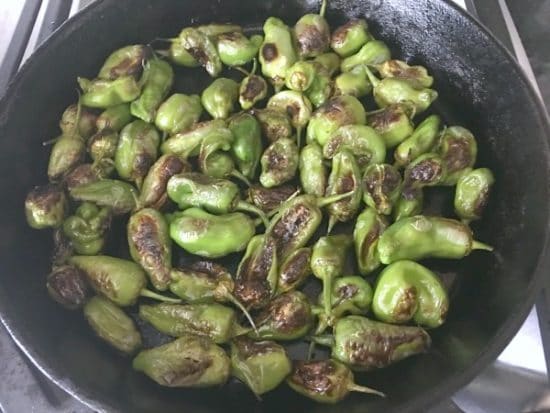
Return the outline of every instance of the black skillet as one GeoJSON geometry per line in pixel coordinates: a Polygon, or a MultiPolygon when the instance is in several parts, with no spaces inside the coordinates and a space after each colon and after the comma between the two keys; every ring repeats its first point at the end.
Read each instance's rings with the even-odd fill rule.
{"type": "MultiPolygon", "coordinates": [[[[478,238],[495,246],[495,254],[476,253],[464,260],[450,263],[433,263],[454,282],[452,307],[447,324],[432,333],[434,343],[431,353],[410,359],[388,369],[359,377],[360,382],[388,393],[386,401],[356,394],[337,406],[315,405],[282,386],[259,402],[241,385],[234,382],[223,388],[200,390],[162,389],[129,368],[130,362],[107,348],[90,333],[80,314],[66,312],[48,298],[44,284],[51,248],[50,232],[35,232],[25,225],[23,210],[24,195],[35,184],[44,183],[48,152],[40,144],[58,134],[56,123],[63,109],[76,99],[76,76],[94,76],[107,53],[120,46],[176,35],[183,26],[214,21],[233,22],[256,28],[271,14],[293,24],[303,13],[317,11],[317,0],[100,0],[66,23],[41,47],[17,75],[0,104],[0,186],[2,210],[0,217],[0,317],[21,348],[49,378],[96,410],[132,412],[338,412],[398,412],[419,411],[449,395],[471,380],[481,369],[497,357],[525,319],[549,264],[548,246],[550,177],[548,137],[550,132],[545,112],[523,73],[511,57],[486,30],[449,2],[437,0],[330,0],[327,16],[333,26],[353,17],[366,17],[375,35],[389,44],[395,56],[427,66],[435,77],[440,97],[435,108],[449,124],[460,124],[472,129],[480,145],[479,163],[493,169],[498,180],[484,220],[475,227],[478,238]]],[[[208,79],[194,71],[180,71],[177,91],[198,92],[208,79]]]]}

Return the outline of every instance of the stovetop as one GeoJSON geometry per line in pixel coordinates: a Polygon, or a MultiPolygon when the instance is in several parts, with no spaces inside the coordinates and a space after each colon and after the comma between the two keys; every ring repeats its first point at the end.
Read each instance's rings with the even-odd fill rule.
{"type": "MultiPolygon", "coordinates": [[[[506,413],[550,411],[550,392],[546,361],[550,361],[550,277],[546,286],[521,329],[497,360],[468,385],[459,391],[450,399],[431,409],[428,413],[506,413]]],[[[516,57],[548,107],[550,107],[550,48],[547,43],[550,37],[550,0],[453,0],[483,22],[516,57]]],[[[21,0],[17,2],[0,2],[0,96],[8,81],[20,65],[45,38],[65,20],[93,0],[21,0]]],[[[3,374],[0,383],[0,411],[4,413],[36,412],[41,413],[89,413],[93,411],[50,382],[24,356],[0,323],[0,370],[3,374]]]]}

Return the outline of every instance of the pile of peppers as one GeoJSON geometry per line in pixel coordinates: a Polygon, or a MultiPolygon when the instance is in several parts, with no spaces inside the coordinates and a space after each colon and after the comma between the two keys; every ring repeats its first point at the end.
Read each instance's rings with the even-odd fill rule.
{"type": "Polygon", "coordinates": [[[262,32],[251,34],[234,24],[212,24],[185,28],[162,49],[155,50],[149,45],[129,45],[110,53],[94,79],[78,78],[80,98],[63,112],[47,166],[48,184],[32,188],[25,201],[26,219],[33,229],[53,228],[54,252],[46,286],[53,300],[71,310],[81,310],[96,335],[121,353],[133,356],[133,367],[161,385],[173,387],[202,387],[222,385],[235,376],[258,397],[285,382],[295,391],[318,402],[337,403],[353,391],[385,396],[379,391],[355,383],[353,372],[368,372],[428,351],[431,342],[429,331],[444,324],[449,308],[449,293],[437,274],[422,261],[427,258],[460,259],[475,251],[493,248],[474,239],[470,223],[481,218],[495,180],[490,169],[476,167],[477,145],[474,135],[462,126],[447,126],[430,105],[439,97],[427,68],[396,59],[387,45],[372,35],[365,19],[354,19],[331,31],[325,16],[327,5],[324,0],[318,14],[306,14],[291,27],[276,17],[266,19],[262,32]],[[424,195],[435,187],[453,187],[455,217],[424,216],[424,195]],[[173,90],[179,66],[206,71],[213,81],[199,95],[173,90]],[[143,340],[139,325],[148,324],[171,339],[157,348],[143,340]],[[291,361],[284,345],[299,340],[307,341],[311,352],[291,361]],[[125,225],[127,243],[120,249],[112,230],[125,225]],[[300,289],[313,282],[321,286],[319,296],[308,296],[300,289]],[[222,265],[219,259],[229,255],[239,264],[233,272],[222,265]],[[317,345],[329,347],[330,358],[315,359],[317,345]]]}

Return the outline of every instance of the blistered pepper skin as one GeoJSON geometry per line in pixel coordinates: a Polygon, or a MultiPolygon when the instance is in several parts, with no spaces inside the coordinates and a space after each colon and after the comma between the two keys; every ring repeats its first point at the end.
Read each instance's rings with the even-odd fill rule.
{"type": "Polygon", "coordinates": [[[463,220],[467,222],[480,219],[483,212],[488,202],[492,187],[496,181],[493,174],[488,168],[479,168],[466,173],[459,178],[455,192],[454,205],[456,214],[463,220]]]}

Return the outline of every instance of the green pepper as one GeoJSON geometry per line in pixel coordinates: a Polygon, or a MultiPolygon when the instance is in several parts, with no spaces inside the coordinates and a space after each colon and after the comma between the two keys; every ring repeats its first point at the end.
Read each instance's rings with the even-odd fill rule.
{"type": "Polygon", "coordinates": [[[145,288],[147,282],[145,273],[139,265],[131,261],[108,256],[99,256],[73,256],[69,258],[69,264],[73,265],[83,272],[93,289],[98,293],[104,296],[119,306],[130,306],[134,304],[140,296],[147,297],[162,301],[173,302],[180,302],[180,300],[169,298],[153,292],[145,288]]]}
{"type": "Polygon", "coordinates": [[[314,108],[318,108],[325,104],[329,100],[333,93],[333,82],[326,68],[319,63],[313,61],[316,73],[310,86],[305,92],[305,96],[309,99],[314,108]]]}
{"type": "Polygon", "coordinates": [[[246,251],[238,266],[235,281],[235,295],[246,307],[261,308],[274,296],[277,287],[278,267],[278,261],[275,243],[272,239],[263,235],[255,235],[249,242],[247,246],[246,251]]]}
{"type": "Polygon", "coordinates": [[[329,196],[348,193],[353,193],[347,198],[331,204],[328,207],[329,216],[328,233],[330,233],[332,229],[337,222],[346,222],[352,219],[357,213],[359,209],[362,197],[361,172],[353,154],[348,149],[343,149],[334,156],[332,163],[332,169],[328,181],[326,195],[329,196]]]}
{"type": "Polygon", "coordinates": [[[284,347],[272,341],[261,341],[257,342],[245,337],[237,337],[231,343],[231,358],[232,374],[248,386],[256,396],[263,394],[276,388],[286,377],[290,373],[292,366],[284,347]]]}
{"type": "Polygon", "coordinates": [[[432,86],[434,81],[433,77],[429,76],[427,69],[422,66],[409,66],[406,62],[399,60],[389,60],[376,67],[379,73],[382,78],[387,78],[392,77],[405,80],[417,89],[428,88],[432,86]]]}
{"type": "Polygon", "coordinates": [[[403,260],[394,263],[385,268],[378,278],[375,289],[373,301],[373,312],[378,319],[387,323],[402,324],[413,320],[415,324],[429,328],[435,328],[441,326],[444,322],[448,311],[449,303],[447,292],[436,274],[425,267],[412,261],[403,260]]]}
{"type": "Polygon", "coordinates": [[[400,196],[395,205],[393,214],[394,218],[394,221],[398,221],[401,219],[418,215],[422,213],[424,201],[424,197],[422,189],[403,188],[400,196]]]}
{"type": "Polygon", "coordinates": [[[321,146],[325,145],[331,135],[341,126],[354,124],[357,125],[364,125],[366,121],[365,109],[359,100],[352,96],[345,95],[332,98],[314,112],[307,127],[307,142],[317,141],[321,146]]]}
{"type": "Polygon", "coordinates": [[[117,180],[105,179],[99,181],[77,186],[70,191],[70,196],[75,200],[92,202],[100,206],[111,207],[113,214],[123,214],[131,211],[135,209],[138,195],[136,189],[128,183],[117,180]]]}
{"type": "Polygon", "coordinates": [[[261,127],[263,136],[270,142],[274,142],[281,138],[291,138],[293,134],[292,126],[289,118],[286,112],[270,109],[254,109],[253,114],[259,122],[261,127]]]}
{"type": "Polygon", "coordinates": [[[83,307],[90,295],[90,290],[84,274],[76,267],[69,265],[62,265],[54,268],[48,276],[46,285],[49,294],[52,299],[66,308],[72,310],[83,307]]]}
{"type": "Polygon", "coordinates": [[[241,82],[239,89],[239,102],[243,110],[247,110],[251,108],[258,102],[264,99],[267,95],[267,90],[268,88],[267,83],[261,76],[254,74],[254,68],[252,73],[246,76],[241,82]]]}
{"type": "Polygon", "coordinates": [[[104,109],[133,101],[139,97],[141,93],[141,88],[133,76],[123,76],[113,80],[102,80],[100,79],[91,81],[83,78],[78,78],[78,82],[84,93],[79,100],[84,106],[104,109]]]}
{"type": "Polygon", "coordinates": [[[260,49],[259,58],[262,68],[263,75],[269,79],[274,85],[276,89],[280,88],[284,83],[287,70],[294,64],[297,59],[297,55],[294,46],[291,31],[282,20],[274,17],[269,17],[265,22],[263,28],[265,37],[262,45],[260,49]]]}
{"type": "Polygon", "coordinates": [[[296,289],[304,283],[311,273],[311,268],[310,264],[311,258],[311,248],[299,248],[290,254],[288,258],[282,263],[279,269],[278,283],[276,289],[278,293],[284,293],[296,289]]]}
{"type": "Polygon", "coordinates": [[[439,217],[428,217],[419,215],[414,217],[405,218],[393,224],[381,235],[378,245],[380,260],[383,264],[389,264],[402,259],[417,260],[430,257],[438,258],[459,259],[468,255],[474,250],[483,250],[492,251],[492,247],[474,240],[472,232],[467,225],[455,220],[439,217]]]}
{"type": "Polygon", "coordinates": [[[114,171],[114,165],[112,159],[105,158],[93,163],[87,163],[79,165],[64,177],[63,182],[70,193],[75,187],[86,184],[99,181],[99,180],[108,178],[114,171]]]}
{"type": "Polygon", "coordinates": [[[372,164],[383,163],[386,157],[386,146],[384,141],[380,135],[370,126],[362,125],[345,125],[338,128],[330,135],[323,148],[323,156],[328,159],[333,159],[341,150],[346,149],[353,153],[361,170],[364,170],[368,165],[372,164]]]}
{"type": "Polygon", "coordinates": [[[171,39],[171,41],[169,50],[165,53],[172,63],[182,66],[186,67],[193,68],[201,66],[198,60],[190,53],[185,49],[183,41],[180,37],[175,37],[177,38],[171,39]]]}
{"type": "Polygon", "coordinates": [[[247,333],[248,329],[244,328],[237,323],[235,310],[217,303],[201,304],[185,304],[187,305],[161,303],[153,306],[147,305],[140,305],[139,310],[139,315],[141,319],[151,324],[154,328],[163,333],[175,337],[179,337],[191,334],[207,337],[217,344],[225,343],[234,337],[247,333]]]}
{"type": "Polygon", "coordinates": [[[269,302],[269,303],[254,319],[257,328],[257,332],[249,332],[248,337],[255,339],[271,339],[281,341],[286,341],[295,340],[304,337],[312,327],[313,322],[313,318],[310,304],[307,297],[302,293],[298,291],[292,291],[279,295],[269,302]]]}
{"type": "Polygon", "coordinates": [[[391,59],[391,52],[388,47],[384,42],[377,40],[370,40],[360,48],[358,52],[342,60],[341,65],[341,72],[349,72],[358,66],[377,65],[391,59]]]}
{"type": "Polygon", "coordinates": [[[261,127],[255,117],[247,113],[241,113],[230,120],[228,126],[234,137],[233,143],[231,147],[231,151],[234,157],[240,172],[245,176],[250,179],[254,178],[259,164],[262,151],[261,127]]]}
{"type": "Polygon", "coordinates": [[[407,80],[396,78],[387,78],[380,80],[374,76],[370,70],[365,66],[364,68],[370,81],[373,86],[373,92],[374,98],[378,106],[382,108],[394,104],[407,102],[414,104],[414,113],[417,114],[424,112],[438,97],[438,92],[432,89],[425,88],[419,89],[414,88],[407,80]]]}
{"type": "Polygon", "coordinates": [[[208,113],[215,119],[226,119],[233,110],[239,95],[239,84],[231,79],[221,77],[215,80],[202,92],[201,99],[202,104],[208,113]]]}
{"type": "Polygon", "coordinates": [[[139,264],[146,272],[151,282],[156,289],[162,291],[167,289],[171,279],[170,275],[172,255],[171,250],[171,240],[169,234],[169,228],[163,216],[156,209],[146,208],[140,210],[132,215],[129,220],[127,226],[127,236],[130,254],[133,260],[139,264]]]}
{"type": "Polygon", "coordinates": [[[255,224],[246,214],[236,212],[220,216],[213,215],[198,208],[190,208],[184,211],[175,214],[170,223],[170,236],[178,245],[189,253],[208,258],[216,258],[244,250],[246,246],[255,233],[255,224]]]}
{"type": "Polygon", "coordinates": [[[155,119],[155,125],[160,130],[171,135],[188,130],[192,126],[199,120],[203,110],[199,95],[188,95],[176,93],[167,98],[159,107],[155,119]]]}
{"type": "Polygon", "coordinates": [[[325,314],[329,316],[332,306],[332,295],[333,283],[336,277],[342,276],[343,274],[347,251],[352,243],[352,237],[346,234],[327,236],[319,238],[313,247],[311,259],[311,268],[314,275],[323,282],[323,292],[322,292],[325,314]]]}
{"type": "Polygon", "coordinates": [[[299,151],[297,145],[293,140],[286,138],[280,138],[271,144],[263,153],[261,159],[262,172],[259,178],[261,185],[267,188],[271,188],[287,182],[294,178],[296,174],[299,162],[299,151]]]}
{"type": "Polygon", "coordinates": [[[446,166],[442,158],[438,155],[434,153],[426,153],[419,156],[406,167],[404,174],[404,188],[409,190],[414,189],[419,189],[428,186],[435,186],[441,184],[446,175],[446,166]]]}
{"type": "MultiPolygon", "coordinates": [[[[61,266],[61,267],[65,266],[68,259],[73,253],[73,250],[70,242],[65,236],[61,227],[54,229],[52,238],[53,244],[51,259],[53,271],[58,267],[61,266]]],[[[61,283],[65,282],[63,275],[61,278],[61,283]]],[[[59,302],[55,297],[54,300],[59,302]]]]}
{"type": "Polygon", "coordinates": [[[469,171],[475,164],[477,156],[477,143],[475,138],[470,131],[462,127],[457,126],[453,126],[448,128],[442,133],[437,151],[443,160],[446,167],[446,176],[441,184],[450,186],[455,185],[464,173],[469,171]]]}
{"type": "Polygon", "coordinates": [[[414,110],[407,101],[406,103],[393,104],[379,110],[367,114],[367,124],[376,130],[384,140],[387,148],[392,148],[398,145],[412,135],[414,131],[414,126],[410,119],[414,110]]]}
{"type": "Polygon", "coordinates": [[[209,212],[216,214],[225,214],[236,211],[242,211],[254,213],[267,222],[265,215],[261,210],[241,199],[238,185],[228,180],[211,178],[205,175],[194,172],[188,172],[173,176],[168,182],[167,189],[167,194],[173,201],[177,203],[180,209],[186,209],[191,207],[202,208],[209,212]]]}
{"type": "Polygon", "coordinates": [[[96,334],[105,341],[112,346],[123,353],[130,354],[134,353],[142,346],[141,337],[132,319],[121,309],[107,299],[99,296],[95,296],[86,303],[83,309],[84,314],[88,322],[96,334]]]}
{"type": "Polygon", "coordinates": [[[327,169],[324,164],[323,153],[322,148],[315,142],[306,145],[301,151],[299,161],[300,181],[303,191],[307,194],[319,196],[324,196],[327,184],[327,169]]]}
{"type": "Polygon", "coordinates": [[[333,330],[333,336],[325,337],[321,336],[313,339],[317,344],[326,345],[332,347],[332,357],[356,371],[366,371],[386,367],[413,355],[426,352],[431,344],[431,339],[427,332],[420,327],[398,326],[373,321],[362,316],[352,315],[338,320],[333,330]]]}
{"type": "Polygon", "coordinates": [[[85,202],[78,207],[73,215],[67,218],[63,224],[63,231],[65,235],[70,241],[75,252],[82,255],[96,255],[100,253],[105,246],[107,232],[110,226],[111,220],[111,213],[110,208],[106,207],[100,208],[89,202],[85,202]]]}
{"type": "Polygon", "coordinates": [[[113,160],[116,154],[116,150],[118,145],[119,137],[118,133],[105,128],[93,135],[88,141],[87,145],[88,153],[94,162],[98,162],[103,159],[108,159],[113,160]]]}
{"type": "Polygon", "coordinates": [[[380,236],[389,225],[385,217],[377,213],[375,209],[367,207],[357,218],[353,234],[356,258],[359,271],[362,275],[368,275],[380,266],[380,261],[377,247],[380,236]]]}
{"type": "Polygon", "coordinates": [[[56,141],[50,154],[47,171],[50,181],[54,182],[58,181],[84,161],[86,146],[83,138],[77,135],[61,135],[56,141]]]}
{"type": "Polygon", "coordinates": [[[295,63],[287,70],[286,75],[285,84],[287,88],[297,92],[303,92],[307,90],[312,84],[316,75],[317,71],[314,62],[308,61],[299,61],[295,63]]]}
{"type": "Polygon", "coordinates": [[[286,90],[277,93],[270,98],[267,105],[267,109],[272,109],[283,112],[289,115],[292,126],[298,129],[298,144],[299,142],[301,130],[307,125],[311,117],[312,111],[312,107],[311,103],[307,97],[300,93],[292,90],[286,90]]]}
{"type": "Polygon", "coordinates": [[[330,28],[324,16],[327,5],[327,0],[323,0],[319,14],[307,14],[302,16],[297,22],[294,28],[294,35],[299,56],[302,59],[318,56],[328,50],[330,41],[330,28]]]}
{"type": "Polygon", "coordinates": [[[209,36],[214,37],[218,36],[222,34],[236,32],[242,32],[243,30],[241,26],[233,24],[227,23],[210,23],[212,24],[201,25],[197,27],[199,31],[209,36]]]}
{"type": "Polygon", "coordinates": [[[401,142],[394,152],[394,158],[398,166],[406,166],[421,155],[430,151],[435,145],[439,136],[439,132],[441,121],[439,115],[430,115],[416,127],[414,131],[408,138],[401,142]]]}
{"type": "Polygon", "coordinates": [[[351,392],[357,392],[377,395],[381,397],[386,397],[383,393],[367,387],[358,385],[354,382],[354,377],[352,371],[343,364],[330,359],[328,360],[304,361],[296,361],[291,374],[287,379],[288,385],[294,390],[300,394],[317,402],[334,404],[344,399],[351,392]]]}
{"type": "Polygon", "coordinates": [[[37,186],[30,191],[25,200],[25,213],[27,222],[29,226],[35,229],[42,229],[52,227],[58,227],[62,224],[68,209],[68,204],[65,194],[62,189],[55,185],[37,186]]]}
{"type": "Polygon", "coordinates": [[[343,25],[337,28],[332,34],[330,47],[338,54],[343,57],[348,57],[358,52],[363,46],[365,44],[373,39],[368,30],[367,22],[363,19],[352,19],[343,25]]]}
{"type": "Polygon", "coordinates": [[[200,65],[204,67],[209,75],[216,78],[220,73],[223,67],[221,60],[216,47],[214,43],[209,36],[202,31],[196,28],[189,27],[182,30],[178,37],[183,47],[200,65]]]}
{"type": "Polygon", "coordinates": [[[279,207],[293,195],[297,193],[296,187],[289,185],[283,185],[272,188],[265,188],[260,185],[252,185],[248,190],[248,201],[266,213],[270,213],[277,210],[279,207]]]}
{"type": "Polygon", "coordinates": [[[254,35],[249,39],[240,31],[236,31],[219,34],[216,38],[217,49],[221,62],[229,66],[240,66],[252,61],[257,54],[263,41],[263,37],[260,35],[254,35]]]}
{"type": "Polygon", "coordinates": [[[223,349],[215,344],[208,338],[189,334],[161,346],[141,351],[133,361],[133,368],[144,373],[160,385],[170,387],[185,387],[198,388],[222,385],[228,380],[230,372],[230,361],[223,349]]]}
{"type": "Polygon", "coordinates": [[[115,156],[115,165],[119,176],[124,179],[134,181],[139,189],[150,168],[157,158],[160,137],[158,131],[151,125],[142,120],[136,120],[123,128],[120,134],[117,148],[115,156]]]}
{"type": "Polygon", "coordinates": [[[169,138],[162,143],[160,149],[163,154],[173,154],[178,155],[185,159],[189,157],[199,155],[201,143],[207,136],[225,128],[225,122],[222,120],[213,120],[196,124],[188,131],[179,133],[169,138]]]}
{"type": "Polygon", "coordinates": [[[362,182],[363,194],[363,199],[366,204],[374,209],[379,213],[383,215],[390,215],[394,206],[399,198],[402,187],[402,181],[400,173],[394,166],[387,164],[372,164],[365,171],[362,182]]]}
{"type": "Polygon", "coordinates": [[[495,181],[493,174],[488,168],[480,168],[464,174],[459,178],[455,193],[454,204],[455,212],[463,221],[468,222],[475,220],[480,219],[484,209],[487,205],[491,189],[495,181]]]}
{"type": "Polygon", "coordinates": [[[122,104],[110,107],[105,110],[97,117],[96,124],[97,130],[100,131],[109,130],[114,132],[118,132],[126,125],[131,122],[132,118],[130,110],[130,105],[127,103],[122,103],[122,104]]]}
{"type": "MultiPolygon", "coordinates": [[[[336,279],[333,284],[331,296],[332,306],[330,317],[335,320],[349,314],[354,315],[364,315],[369,311],[373,298],[373,291],[369,283],[360,276],[345,276],[336,279]]],[[[319,305],[324,308],[323,294],[320,294],[318,298],[319,305]]],[[[334,322],[329,322],[329,325],[334,325],[334,322]]]]}
{"type": "Polygon", "coordinates": [[[181,173],[190,172],[191,166],[177,155],[167,154],[162,156],[152,165],[143,181],[139,197],[139,206],[146,208],[150,208],[161,209],[166,203],[168,199],[167,188],[168,181],[174,176],[181,173]]]}
{"type": "Polygon", "coordinates": [[[318,64],[322,66],[327,73],[329,77],[334,76],[340,69],[341,59],[337,54],[330,52],[324,53],[315,57],[313,61],[318,64]]]}
{"type": "Polygon", "coordinates": [[[75,136],[76,135],[82,137],[83,139],[87,139],[95,133],[97,116],[92,112],[82,107],[78,104],[72,104],[66,108],[62,115],[59,125],[63,135],[75,136]]]}
{"type": "Polygon", "coordinates": [[[98,78],[106,80],[113,80],[123,76],[135,76],[140,74],[143,68],[143,62],[150,56],[151,52],[150,48],[144,45],[129,45],[116,50],[110,54],[99,71],[98,78]]]}
{"type": "Polygon", "coordinates": [[[363,69],[361,67],[355,68],[351,71],[342,73],[336,77],[335,81],[334,90],[335,95],[351,95],[360,98],[367,96],[371,92],[372,88],[371,84],[369,82],[363,69]]]}

